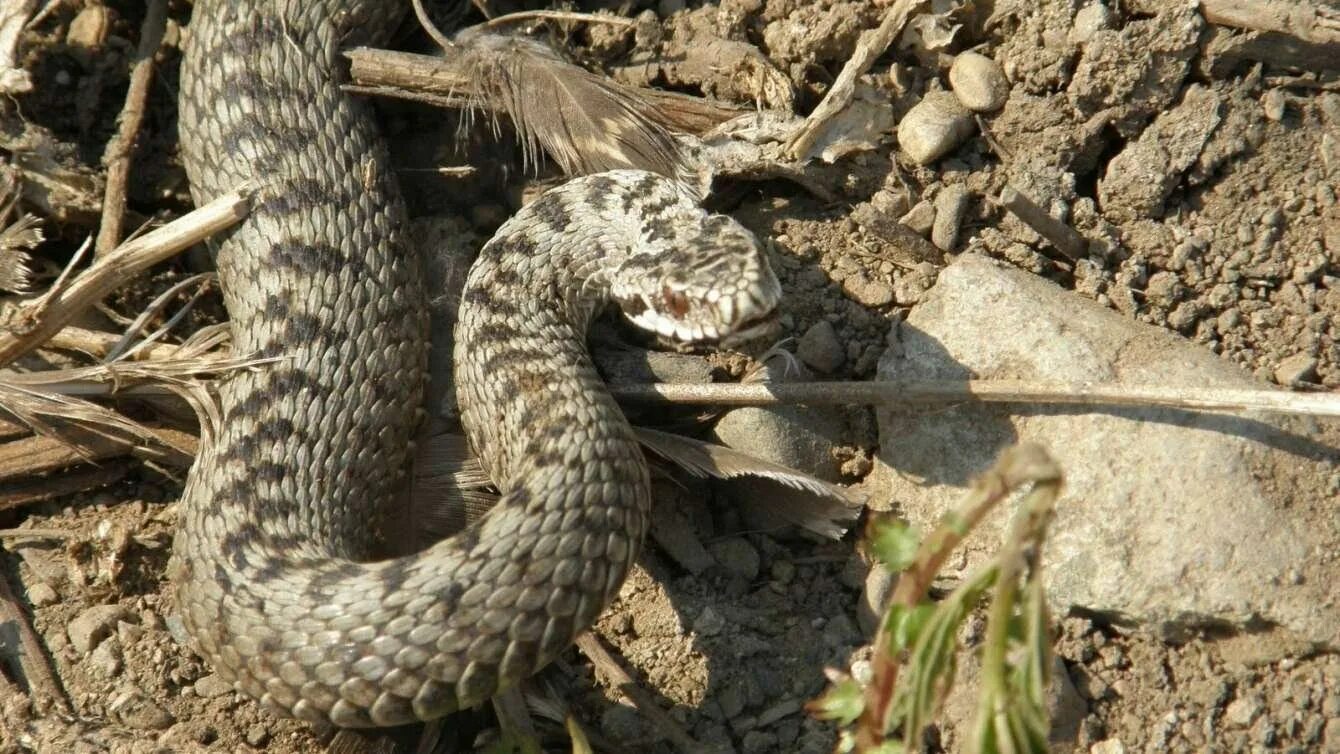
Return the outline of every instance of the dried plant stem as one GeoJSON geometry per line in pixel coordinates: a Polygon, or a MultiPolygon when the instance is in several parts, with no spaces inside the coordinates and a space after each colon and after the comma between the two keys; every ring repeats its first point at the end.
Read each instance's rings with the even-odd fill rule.
{"type": "Polygon", "coordinates": [[[680,751],[690,754],[706,751],[706,747],[696,741],[672,718],[662,710],[622,667],[606,649],[597,636],[590,631],[585,631],[576,638],[576,645],[592,662],[598,672],[669,738],[680,751]]]}
{"type": "MultiPolygon", "coordinates": [[[[353,83],[344,88],[353,92],[412,100],[440,107],[464,108],[474,106],[492,107],[494,103],[480,91],[455,50],[448,50],[443,58],[359,46],[344,53],[350,61],[350,78],[353,83]]],[[[636,87],[637,98],[648,105],[642,115],[671,129],[700,134],[741,113],[737,108],[686,94],[636,87]]]]}
{"type": "Polygon", "coordinates": [[[0,578],[0,625],[16,626],[19,637],[19,657],[23,672],[30,689],[30,697],[39,713],[44,712],[43,707],[51,705],[61,712],[67,713],[71,712],[71,704],[48,661],[41,642],[5,578],[0,578]]]}
{"type": "Polygon", "coordinates": [[[1074,261],[1081,259],[1087,254],[1088,244],[1084,237],[1067,224],[1057,219],[1028,197],[1008,184],[1001,192],[998,202],[1054,246],[1058,250],[1074,261]]]}
{"type": "Polygon", "coordinates": [[[610,386],[619,400],[741,406],[866,404],[886,407],[958,403],[963,402],[1076,405],[1094,407],[1160,407],[1200,411],[1250,411],[1340,418],[1340,393],[1301,393],[1282,390],[1144,386],[1134,385],[1097,385],[1089,383],[1052,383],[1010,380],[908,381],[719,384],[669,383],[610,386]]]}
{"type": "Polygon", "coordinates": [[[107,167],[107,179],[102,208],[101,223],[95,244],[95,256],[100,257],[112,251],[121,239],[126,201],[126,191],[133,149],[144,116],[149,86],[152,80],[154,59],[163,39],[166,22],[166,0],[150,0],[140,31],[140,37],[124,106],[118,119],[118,130],[106,145],[102,163],[107,167]]]}
{"type": "Polygon", "coordinates": [[[5,366],[44,343],[78,315],[118,287],[133,279],[147,268],[239,222],[250,209],[250,190],[240,189],[229,193],[164,226],[126,243],[99,259],[90,267],[66,284],[20,310],[0,333],[0,367],[5,366]]]}
{"type": "Polygon", "coordinates": [[[852,55],[823,99],[788,143],[787,152],[793,160],[804,160],[826,128],[829,122],[848,107],[854,98],[857,79],[869,69],[902,32],[912,13],[925,0],[896,0],[888,9],[881,24],[873,31],[862,35],[852,55]]]}
{"type": "Polygon", "coordinates": [[[1199,0],[1200,11],[1210,23],[1251,30],[1282,33],[1310,43],[1322,45],[1340,45],[1340,11],[1323,3],[1302,2],[1287,0],[1199,0]]]}
{"type": "Polygon", "coordinates": [[[490,19],[482,25],[491,28],[536,19],[585,23],[597,23],[620,26],[627,28],[635,26],[637,21],[626,17],[604,14],[595,14],[565,11],[543,10],[534,10],[512,13],[490,19]]]}

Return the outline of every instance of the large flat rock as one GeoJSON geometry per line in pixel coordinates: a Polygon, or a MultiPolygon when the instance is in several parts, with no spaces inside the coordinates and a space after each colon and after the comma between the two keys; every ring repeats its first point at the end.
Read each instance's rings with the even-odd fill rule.
{"type": "MultiPolygon", "coordinates": [[[[1125,622],[1152,625],[1173,636],[1204,625],[1254,630],[1278,625],[1307,641],[1340,646],[1340,435],[1332,422],[1152,409],[961,405],[948,408],[880,411],[881,454],[895,506],[924,528],[961,500],[969,479],[989,467],[1003,448],[1026,439],[1046,446],[1063,467],[1067,483],[1045,555],[1050,600],[1058,610],[1083,609],[1125,622]]],[[[978,256],[966,255],[949,267],[894,336],[879,369],[879,379],[1014,379],[1189,387],[1264,387],[1246,373],[1198,345],[1154,327],[1134,322],[1045,280],[978,256]]],[[[957,565],[970,568],[998,543],[1009,512],[1001,509],[969,541],[969,556],[957,565]]]]}

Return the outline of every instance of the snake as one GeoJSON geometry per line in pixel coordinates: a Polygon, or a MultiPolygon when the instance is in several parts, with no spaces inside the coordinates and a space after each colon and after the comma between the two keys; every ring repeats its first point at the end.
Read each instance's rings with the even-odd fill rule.
{"type": "Polygon", "coordinates": [[[400,5],[390,0],[196,0],[184,50],[179,99],[180,152],[195,202],[205,202],[247,182],[253,189],[251,214],[212,247],[235,349],[262,362],[219,381],[219,419],[185,481],[170,568],[177,606],[190,645],[224,680],[282,716],[342,727],[386,726],[436,718],[479,703],[532,675],[560,654],[614,597],[641,548],[650,515],[649,471],[635,435],[593,365],[585,344],[587,326],[612,305],[637,326],[675,342],[726,346],[769,329],[781,290],[757,239],[734,219],[702,210],[695,190],[672,178],[632,169],[583,176],[546,192],[505,222],[480,251],[462,292],[453,353],[453,375],[465,433],[501,495],[494,509],[462,531],[412,555],[376,560],[380,514],[405,486],[425,384],[428,318],[420,260],[407,236],[407,212],[370,106],[343,91],[342,47],[385,40],[400,5]]]}

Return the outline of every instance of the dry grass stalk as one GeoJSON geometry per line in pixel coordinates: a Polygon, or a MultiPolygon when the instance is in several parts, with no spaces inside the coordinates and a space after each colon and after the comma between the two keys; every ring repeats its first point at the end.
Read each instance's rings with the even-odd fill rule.
{"type": "Polygon", "coordinates": [[[140,30],[140,36],[125,102],[118,120],[118,131],[107,143],[103,156],[103,163],[107,170],[107,181],[103,199],[101,223],[95,245],[95,255],[100,257],[112,251],[121,238],[126,202],[126,192],[132,152],[145,112],[149,86],[152,80],[154,58],[162,42],[166,24],[166,0],[150,0],[140,30]]]}
{"type": "Polygon", "coordinates": [[[1340,418],[1340,393],[1307,393],[1265,389],[1237,389],[1053,383],[1007,380],[968,380],[964,381],[900,381],[722,384],[683,384],[671,383],[610,386],[617,399],[625,401],[655,401],[728,406],[821,405],[863,404],[888,407],[976,402],[990,403],[1079,405],[1096,408],[1125,407],[1157,407],[1197,411],[1247,411],[1340,418]]]}
{"type": "Polygon", "coordinates": [[[244,188],[229,193],[166,225],[122,245],[67,282],[60,280],[45,294],[22,309],[0,332],[0,367],[4,367],[23,355],[40,346],[86,309],[102,299],[111,291],[133,279],[147,268],[239,222],[249,212],[250,191],[244,188]]]}

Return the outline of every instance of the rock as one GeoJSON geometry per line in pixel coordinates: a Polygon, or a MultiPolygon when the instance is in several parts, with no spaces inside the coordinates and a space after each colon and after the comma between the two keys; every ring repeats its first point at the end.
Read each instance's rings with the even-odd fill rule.
{"type": "Polygon", "coordinates": [[[826,320],[820,320],[808,329],[799,341],[797,355],[807,365],[823,373],[832,373],[842,366],[845,358],[845,352],[831,323],[826,320]]]}
{"type": "Polygon", "coordinates": [[[951,66],[948,76],[951,88],[961,104],[968,109],[979,112],[992,112],[1003,106],[1009,95],[1011,87],[1000,65],[993,59],[974,52],[965,52],[958,55],[951,66]]]}
{"type": "MultiPolygon", "coordinates": [[[[961,500],[972,477],[988,468],[1004,447],[1027,440],[1050,450],[1065,474],[1065,487],[1047,543],[1043,572],[1055,615],[1078,609],[1149,626],[1173,639],[1209,624],[1251,629],[1274,623],[1305,640],[1335,646],[1340,609],[1331,586],[1340,580],[1340,562],[1325,554],[1340,551],[1326,466],[1337,461],[1336,427],[1257,415],[1230,416],[1165,409],[1112,408],[1096,411],[1037,407],[1022,411],[968,404],[932,411],[893,408],[879,411],[882,474],[889,488],[881,496],[900,501],[904,515],[925,530],[961,500]]],[[[900,329],[900,342],[887,350],[878,370],[880,380],[1013,379],[1081,383],[1260,388],[1251,376],[1201,347],[1154,327],[1136,323],[1044,280],[967,253],[944,271],[900,329]]],[[[969,552],[955,571],[971,569],[995,550],[1011,510],[995,510],[965,543],[969,552]]]]}
{"type": "Polygon", "coordinates": [[[777,751],[779,742],[775,734],[756,730],[745,733],[741,743],[741,749],[744,754],[766,754],[777,751]]]}
{"type": "Polygon", "coordinates": [[[854,622],[844,614],[839,614],[834,616],[827,621],[823,630],[823,640],[831,646],[842,647],[856,643],[861,639],[861,634],[854,622]]]}
{"type": "Polygon", "coordinates": [[[1110,27],[1111,14],[1105,3],[1100,0],[1095,0],[1079,10],[1075,14],[1069,34],[1069,41],[1073,44],[1082,44],[1086,42],[1097,32],[1110,27]]]}
{"type": "Polygon", "coordinates": [[[29,600],[34,607],[43,607],[53,604],[58,601],[59,597],[55,589],[49,584],[40,580],[27,589],[29,600]]]}
{"type": "Polygon", "coordinates": [[[842,282],[842,291],[853,300],[865,306],[873,308],[886,306],[894,302],[894,288],[886,282],[873,280],[860,273],[847,276],[842,282]]]}
{"type": "Polygon", "coordinates": [[[921,200],[900,218],[899,222],[911,229],[922,236],[928,236],[933,229],[936,216],[936,205],[928,200],[921,200]]]}
{"type": "Polygon", "coordinates": [[[935,218],[931,231],[931,241],[938,248],[944,251],[952,251],[956,245],[962,220],[968,208],[969,194],[967,187],[962,184],[952,184],[941,190],[935,201],[935,218]]]}
{"type": "Polygon", "coordinates": [[[839,464],[831,452],[841,441],[846,424],[836,412],[787,406],[776,408],[743,408],[730,411],[718,421],[713,432],[716,441],[759,457],[818,477],[827,481],[837,481],[841,478],[839,464]]]}
{"type": "Polygon", "coordinates": [[[1340,750],[1340,717],[1329,718],[1326,723],[1322,738],[1324,745],[1330,750],[1340,750]]]}
{"type": "Polygon", "coordinates": [[[733,575],[741,578],[747,582],[751,582],[758,577],[760,566],[760,557],[758,552],[748,541],[741,537],[732,537],[710,544],[709,550],[724,570],[733,575]]]}
{"type": "Polygon", "coordinates": [[[1111,738],[1096,743],[1091,746],[1089,750],[1089,754],[1126,754],[1126,749],[1123,743],[1119,739],[1111,738]]]}
{"type": "Polygon", "coordinates": [[[601,714],[599,723],[601,731],[606,737],[614,741],[631,741],[640,739],[647,735],[648,727],[640,714],[632,707],[622,704],[614,704],[601,714]]]}
{"type": "Polygon", "coordinates": [[[233,691],[233,684],[221,677],[215,672],[197,679],[193,686],[195,693],[203,698],[211,698],[223,695],[233,691]]]}
{"type": "Polygon", "coordinates": [[[698,576],[714,565],[714,561],[703,545],[696,529],[688,514],[692,507],[701,504],[701,497],[696,499],[677,485],[670,485],[653,482],[656,503],[652,508],[650,534],[666,554],[687,571],[698,576]]]}
{"type": "Polygon", "coordinates": [[[245,736],[246,741],[250,746],[258,748],[263,747],[269,739],[271,734],[268,728],[262,724],[256,723],[249,728],[245,736]]]}
{"type": "Polygon", "coordinates": [[[693,630],[699,634],[706,636],[714,636],[720,633],[725,627],[726,623],[725,619],[716,609],[709,605],[703,608],[698,617],[693,624],[693,630]]]}
{"type": "Polygon", "coordinates": [[[108,707],[109,716],[132,728],[143,730],[160,730],[169,727],[174,721],[173,716],[166,710],[138,689],[133,689],[122,692],[114,699],[108,707]]]}
{"type": "Polygon", "coordinates": [[[903,152],[918,164],[927,165],[958,148],[973,132],[975,125],[969,110],[962,105],[953,93],[945,91],[928,92],[921,102],[911,108],[899,123],[897,130],[898,143],[903,152]]]}
{"type": "Polygon", "coordinates": [[[857,608],[857,618],[862,630],[868,635],[873,636],[883,619],[885,603],[895,581],[895,575],[881,563],[875,563],[870,566],[863,583],[861,598],[857,608]]]}
{"type": "Polygon", "coordinates": [[[71,47],[95,50],[103,46],[114,23],[112,12],[107,6],[92,4],[83,8],[69,24],[66,40],[71,47]]]}
{"type": "Polygon", "coordinates": [[[95,674],[101,678],[110,679],[116,677],[122,668],[123,660],[123,653],[119,641],[113,637],[99,643],[95,649],[89,654],[87,662],[95,674]]]}
{"type": "Polygon", "coordinates": [[[86,655],[100,642],[111,634],[119,621],[128,618],[129,612],[120,605],[99,605],[87,609],[71,620],[67,627],[67,634],[73,647],[82,655],[86,655]]]}
{"type": "Polygon", "coordinates": [[[1222,118],[1223,103],[1212,89],[1199,85],[1190,85],[1179,104],[1160,115],[1135,140],[1130,142],[1111,160],[1098,184],[1098,197],[1105,217],[1116,224],[1161,216],[1165,200],[1182,181],[1182,174],[1194,165],[1222,118]]]}
{"type": "Polygon", "coordinates": [[[1243,698],[1236,699],[1228,705],[1225,711],[1225,722],[1234,726],[1244,728],[1249,727],[1264,710],[1264,704],[1262,698],[1257,695],[1250,695],[1243,698]]]}
{"type": "Polygon", "coordinates": [[[1292,386],[1315,381],[1317,376],[1318,360],[1307,354],[1297,354],[1281,361],[1274,371],[1274,378],[1281,386],[1292,386]]]}

